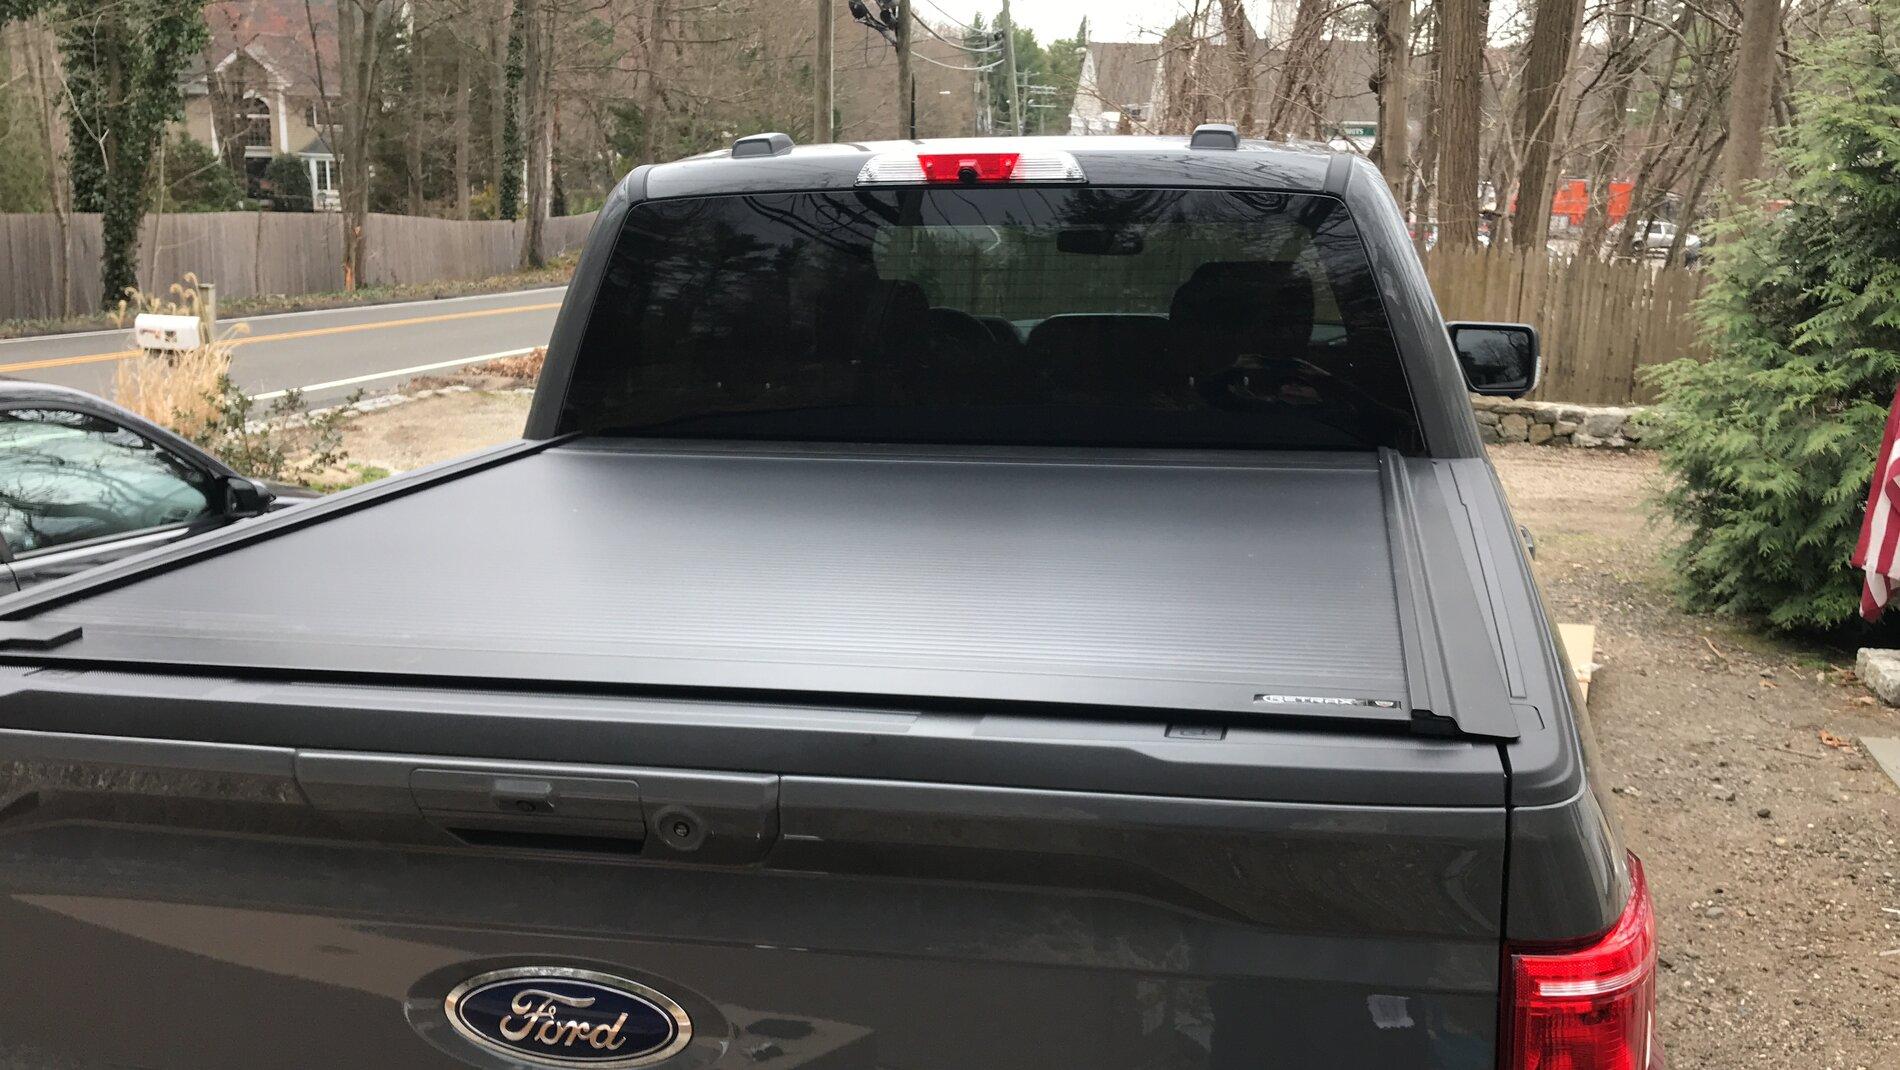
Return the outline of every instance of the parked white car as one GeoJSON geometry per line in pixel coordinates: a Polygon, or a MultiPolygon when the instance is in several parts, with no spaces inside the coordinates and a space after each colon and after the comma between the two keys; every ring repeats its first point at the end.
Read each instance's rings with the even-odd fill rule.
{"type": "MultiPolygon", "coordinates": [[[[1635,236],[1632,240],[1633,251],[1651,254],[1664,254],[1674,245],[1678,231],[1677,223],[1663,221],[1651,221],[1646,233],[1635,236]]],[[[1700,239],[1695,233],[1687,233],[1683,239],[1683,249],[1686,254],[1692,253],[1700,248],[1700,239]]]]}

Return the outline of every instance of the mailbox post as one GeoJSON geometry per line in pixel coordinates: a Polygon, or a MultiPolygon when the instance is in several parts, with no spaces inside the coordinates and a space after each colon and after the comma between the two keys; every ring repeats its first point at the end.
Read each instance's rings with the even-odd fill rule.
{"type": "Polygon", "coordinates": [[[203,322],[202,334],[204,343],[208,345],[216,340],[217,332],[217,289],[215,283],[203,282],[198,285],[199,293],[199,309],[203,322]]]}

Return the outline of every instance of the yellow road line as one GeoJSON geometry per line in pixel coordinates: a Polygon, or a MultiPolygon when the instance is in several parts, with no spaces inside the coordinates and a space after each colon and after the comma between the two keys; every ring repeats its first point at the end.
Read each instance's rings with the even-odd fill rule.
{"type": "MultiPolygon", "coordinates": [[[[469,318],[558,309],[559,301],[539,304],[441,314],[259,335],[245,335],[228,339],[233,347],[257,343],[275,342],[336,334],[442,322],[469,318]]],[[[140,355],[141,350],[122,350],[111,352],[43,359],[0,365],[0,373],[19,372],[124,359],[140,355]]]]}

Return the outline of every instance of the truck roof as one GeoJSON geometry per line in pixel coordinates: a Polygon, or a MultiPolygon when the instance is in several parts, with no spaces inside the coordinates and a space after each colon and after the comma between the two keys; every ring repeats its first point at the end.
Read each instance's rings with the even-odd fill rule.
{"type": "Polygon", "coordinates": [[[715,194],[723,192],[761,192],[845,188],[856,186],[865,163],[881,154],[985,153],[1066,153],[1076,158],[1091,185],[1139,185],[1268,187],[1290,191],[1342,193],[1351,169],[1371,166],[1360,158],[1318,145],[1234,139],[1232,148],[1192,148],[1188,136],[1104,136],[989,137],[856,142],[787,147],[788,139],[771,145],[777,152],[735,156],[730,148],[642,169],[646,198],[715,194]]]}

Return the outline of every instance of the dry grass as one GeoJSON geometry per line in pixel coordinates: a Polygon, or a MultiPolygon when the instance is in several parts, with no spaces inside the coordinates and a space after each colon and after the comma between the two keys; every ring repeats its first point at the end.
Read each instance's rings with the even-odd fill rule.
{"type": "Polygon", "coordinates": [[[219,409],[220,381],[228,372],[230,356],[228,343],[215,343],[177,354],[152,354],[119,362],[114,380],[113,395],[118,404],[153,422],[171,428],[186,438],[199,439],[216,423],[219,409]]]}
{"type": "MultiPolygon", "coordinates": [[[[176,353],[151,353],[118,363],[113,389],[114,401],[133,412],[195,441],[203,440],[218,422],[221,410],[222,381],[229,372],[232,348],[228,338],[176,353]]],[[[113,317],[117,326],[127,326],[137,314],[147,312],[171,315],[200,315],[196,278],[188,275],[183,283],[171,286],[169,296],[149,295],[135,292],[120,304],[113,317]]]]}
{"type": "Polygon", "coordinates": [[[501,358],[468,367],[463,371],[473,375],[532,381],[538,377],[545,361],[547,349],[543,346],[521,355],[501,358]]]}

